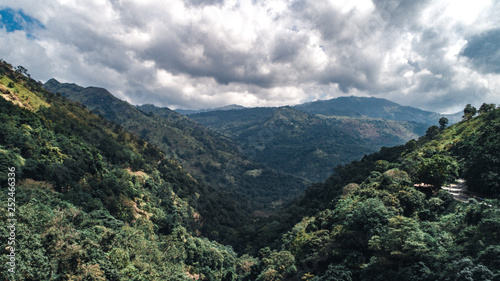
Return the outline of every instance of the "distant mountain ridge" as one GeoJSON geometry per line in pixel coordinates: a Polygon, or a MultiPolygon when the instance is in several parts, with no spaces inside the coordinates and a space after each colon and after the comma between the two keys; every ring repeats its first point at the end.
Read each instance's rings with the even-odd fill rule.
{"type": "MultiPolygon", "coordinates": [[[[229,105],[215,108],[209,108],[196,110],[182,109],[175,109],[174,111],[184,115],[200,113],[205,112],[221,110],[234,110],[245,109],[246,107],[240,105],[234,104],[229,105]]],[[[149,106],[147,105],[141,105],[144,106],[149,106]]]]}
{"type": "MultiPolygon", "coordinates": [[[[397,104],[388,100],[377,98],[343,97],[325,101],[317,101],[296,106],[252,108],[246,108],[235,105],[184,116],[168,108],[149,105],[134,106],[120,100],[104,89],[93,87],[84,88],[74,84],[62,83],[51,79],[43,87],[86,105],[111,121],[121,124],[124,128],[153,143],[157,144],[171,156],[179,158],[180,163],[192,174],[215,186],[247,186],[250,181],[262,181],[261,172],[264,168],[259,163],[287,174],[292,174],[311,181],[321,181],[328,177],[335,166],[360,158],[364,155],[376,151],[382,146],[393,146],[421,136],[430,125],[437,125],[439,120],[443,115],[397,104]],[[257,162],[249,165],[245,156],[257,162]],[[250,174],[258,177],[248,178],[250,174]]],[[[291,183],[291,189],[298,193],[303,187],[303,183],[291,183]]],[[[274,200],[278,200],[281,191],[277,191],[274,200]]],[[[263,173],[272,178],[277,178],[269,174],[263,173]]],[[[456,120],[451,118],[450,125],[456,120]]],[[[289,182],[290,178],[282,182],[289,182]]]]}
{"type": "MultiPolygon", "coordinates": [[[[411,121],[431,125],[436,125],[441,117],[445,117],[449,119],[449,124],[453,124],[459,122],[462,118],[462,112],[458,112],[454,114],[441,114],[434,112],[424,110],[410,106],[404,106],[392,101],[383,98],[369,97],[344,96],[326,100],[319,100],[291,106],[297,110],[315,115],[317,114],[329,116],[367,117],[372,118],[379,118],[398,121],[411,121]]],[[[186,115],[215,111],[234,110],[240,110],[250,108],[234,104],[216,108],[210,108],[195,110],[175,109],[176,112],[186,115]]]]}
{"type": "Polygon", "coordinates": [[[381,118],[389,120],[406,121],[412,121],[425,124],[434,125],[438,125],[438,120],[442,117],[448,117],[450,125],[461,120],[461,113],[445,115],[433,112],[423,110],[409,106],[403,106],[397,103],[385,99],[373,97],[359,97],[351,96],[349,97],[340,97],[328,100],[322,100],[301,104],[293,107],[297,109],[308,113],[315,114],[357,117],[364,116],[374,118],[381,118]]]}
{"type": "Polygon", "coordinates": [[[293,107],[268,108],[251,108],[227,111],[214,111],[188,115],[190,118],[222,134],[236,142],[251,158],[272,168],[315,181],[321,181],[327,178],[337,165],[347,163],[355,159],[360,159],[363,155],[377,151],[382,146],[390,146],[403,143],[424,134],[429,125],[415,122],[387,120],[379,118],[315,115],[303,112],[293,107]]]}

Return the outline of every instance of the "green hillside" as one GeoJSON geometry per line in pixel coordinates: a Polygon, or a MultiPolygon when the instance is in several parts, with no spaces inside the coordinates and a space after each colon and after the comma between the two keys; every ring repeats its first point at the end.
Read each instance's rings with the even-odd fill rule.
{"type": "MultiPolygon", "coordinates": [[[[441,131],[429,129],[426,135],[416,141],[412,140],[404,145],[383,149],[362,159],[336,168],[334,173],[327,181],[310,186],[302,197],[270,219],[267,225],[282,232],[278,234],[269,233],[264,244],[291,253],[297,269],[285,277],[306,280],[500,280],[500,264],[497,259],[500,252],[500,179],[499,170],[500,110],[493,106],[481,112],[480,116],[461,122],[441,131]],[[467,203],[459,202],[439,187],[463,177],[468,187],[470,199],[467,203]]],[[[275,274],[268,269],[269,276],[275,274]]]]}
{"type": "Polygon", "coordinates": [[[224,111],[214,111],[189,115],[190,118],[208,127],[217,131],[236,142],[246,154],[256,161],[265,164],[269,167],[318,182],[326,179],[337,165],[348,163],[355,159],[360,159],[363,155],[377,151],[380,147],[400,144],[424,134],[427,125],[411,122],[405,122],[363,117],[352,117],[312,115],[299,111],[291,107],[279,108],[254,108],[224,111]]]}
{"type": "MultiPolygon", "coordinates": [[[[485,103],[478,111],[467,105],[462,121],[447,128],[430,127],[421,138],[364,156],[361,160],[337,167],[326,181],[311,185],[289,204],[273,204],[276,212],[265,217],[249,216],[241,198],[195,179],[157,147],[123,130],[121,126],[91,112],[83,105],[45,90],[40,83],[28,78],[26,74],[0,61],[0,180],[3,186],[0,199],[7,207],[0,212],[0,239],[2,246],[0,279],[5,280],[235,280],[250,281],[307,280],[311,281],[356,280],[500,281],[500,149],[500,108],[485,103]],[[460,179],[465,181],[470,199],[461,202],[440,187],[460,179]],[[234,248],[214,241],[215,238],[238,246],[234,248]]],[[[252,122],[268,113],[269,129],[311,121],[310,115],[282,108],[276,110],[262,109],[252,122]]],[[[260,178],[265,170],[246,170],[247,177],[260,178]]],[[[167,121],[167,111],[159,110],[152,117],[167,121]]],[[[272,190],[259,196],[274,196],[272,190]]]]}
{"type": "Polygon", "coordinates": [[[162,151],[146,142],[122,130],[119,126],[91,113],[82,106],[44,90],[39,83],[13,70],[9,64],[0,62],[0,121],[0,179],[3,185],[0,201],[14,203],[15,210],[4,208],[0,215],[2,249],[0,279],[5,280],[192,280],[193,275],[205,279],[241,278],[246,274],[240,265],[252,262],[237,257],[232,248],[200,237],[201,234],[218,233],[221,240],[234,240],[234,220],[243,220],[248,213],[240,208],[241,204],[227,194],[195,180],[174,161],[165,157],[162,151]],[[15,260],[15,275],[6,271],[8,238],[14,236],[15,260]],[[8,218],[17,218],[14,233],[9,226],[8,218]],[[14,189],[7,190],[7,182],[14,182],[14,189]]]}
{"type": "Polygon", "coordinates": [[[161,112],[151,113],[151,110],[143,111],[115,97],[105,89],[93,87],[84,88],[74,84],[64,83],[51,79],[42,86],[51,92],[60,94],[71,100],[82,103],[89,109],[118,124],[124,129],[156,145],[166,153],[166,157],[175,159],[197,180],[230,193],[241,200],[242,205],[249,204],[252,210],[262,210],[269,211],[273,203],[287,201],[304,190],[306,182],[302,179],[269,169],[262,165],[251,161],[239,151],[239,147],[228,138],[214,132],[184,116],[164,107],[161,112]],[[257,175],[253,171],[260,171],[257,175]]]}

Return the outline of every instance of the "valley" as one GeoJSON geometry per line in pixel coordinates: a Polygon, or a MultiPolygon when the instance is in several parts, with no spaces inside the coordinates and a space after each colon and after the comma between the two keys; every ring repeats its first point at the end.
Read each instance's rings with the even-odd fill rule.
{"type": "MultiPolygon", "coordinates": [[[[398,119],[406,109],[411,120],[395,120],[382,116],[368,116],[367,107],[352,113],[305,111],[298,107],[244,108],[201,112],[184,116],[169,109],[148,105],[136,107],[116,98],[105,89],[58,82],[54,78],[43,85],[6,62],[0,60],[0,181],[7,182],[12,170],[16,170],[16,271],[12,274],[2,270],[0,278],[10,280],[233,280],[251,281],[294,280],[326,281],[337,280],[493,280],[499,279],[500,172],[500,107],[485,103],[477,110],[470,105],[465,106],[463,117],[440,127],[428,123],[441,115],[425,119],[420,111],[399,106],[390,113],[398,119]],[[469,191],[483,194],[487,199],[482,203],[472,199],[462,203],[440,187],[464,178],[469,191]]],[[[0,227],[7,230],[8,214],[1,212],[0,227]]],[[[371,100],[345,98],[344,102],[358,103],[371,100]]],[[[4,187],[0,200],[7,203],[8,195],[4,187]]],[[[7,241],[9,233],[2,231],[0,241],[7,241]]],[[[4,253],[0,260],[5,265],[9,257],[4,253]]]]}

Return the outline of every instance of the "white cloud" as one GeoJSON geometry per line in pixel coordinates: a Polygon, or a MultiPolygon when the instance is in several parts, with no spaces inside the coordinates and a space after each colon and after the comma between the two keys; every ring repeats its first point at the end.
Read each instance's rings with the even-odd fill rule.
{"type": "Polygon", "coordinates": [[[496,12],[500,6],[499,1],[408,1],[369,0],[355,1],[270,0],[257,1],[247,0],[173,0],[169,1],[97,0],[88,1],[52,0],[41,2],[21,0],[0,6],[23,10],[25,14],[38,19],[46,28],[35,31],[34,38],[28,38],[23,31],[7,33],[4,28],[0,30],[0,57],[15,64],[25,65],[35,79],[46,80],[53,77],[61,81],[73,82],[86,86],[100,86],[133,103],[154,103],[161,106],[192,108],[204,108],[235,103],[247,106],[270,106],[290,104],[345,95],[372,95],[389,98],[400,103],[438,111],[449,111],[463,107],[465,101],[476,104],[498,100],[498,94],[494,90],[500,80],[495,65],[486,65],[477,53],[464,57],[463,50],[473,41],[481,43],[477,36],[500,28],[500,17],[496,12]]]}

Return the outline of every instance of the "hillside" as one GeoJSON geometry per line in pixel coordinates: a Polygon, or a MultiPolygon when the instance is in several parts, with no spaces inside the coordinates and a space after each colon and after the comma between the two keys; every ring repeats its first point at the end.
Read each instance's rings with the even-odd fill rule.
{"type": "Polygon", "coordinates": [[[436,113],[423,110],[408,106],[402,106],[394,102],[384,99],[372,97],[368,98],[364,97],[352,97],[340,97],[333,99],[316,101],[295,106],[295,109],[312,114],[358,117],[364,116],[374,118],[381,118],[389,120],[406,121],[410,121],[427,124],[429,126],[436,125],[441,117],[449,118],[450,124],[460,121],[462,114],[460,113],[448,115],[443,115],[436,113]]]}
{"type": "Polygon", "coordinates": [[[500,153],[498,149],[500,134],[500,108],[490,109],[469,120],[464,120],[437,133],[430,131],[416,141],[412,140],[404,145],[387,148],[346,165],[337,167],[334,174],[325,182],[311,185],[304,195],[274,217],[269,218],[267,226],[279,231],[260,237],[256,243],[262,243],[291,254],[297,270],[284,274],[284,279],[300,277],[304,280],[496,280],[500,277],[500,264],[497,257],[500,252],[500,177],[499,173],[500,153]],[[470,191],[489,199],[479,202],[471,198],[466,204],[455,200],[448,192],[441,190],[441,186],[459,179],[464,178],[470,191]]]}
{"type": "Polygon", "coordinates": [[[189,115],[188,117],[208,127],[217,131],[236,142],[246,154],[256,161],[265,164],[269,167],[315,181],[323,181],[329,176],[337,165],[348,163],[355,159],[360,159],[364,155],[377,151],[380,147],[400,144],[424,134],[427,125],[417,123],[386,120],[378,118],[311,115],[297,110],[293,107],[283,107],[279,108],[254,108],[226,111],[214,111],[189,115]]]}
{"type": "Polygon", "coordinates": [[[0,273],[1,280],[173,280],[192,280],[192,275],[205,279],[242,278],[247,274],[238,265],[246,260],[238,258],[232,248],[197,236],[217,232],[222,240],[234,239],[234,219],[244,223],[248,213],[240,208],[241,204],[227,194],[195,180],[174,161],[165,157],[164,153],[156,147],[124,131],[117,125],[88,111],[81,104],[75,103],[44,90],[39,83],[14,70],[8,63],[0,62],[0,180],[3,186],[11,186],[0,194],[0,199],[11,207],[0,213],[0,225],[5,231],[0,232],[3,252],[0,258],[3,267],[0,273]],[[15,255],[15,273],[5,270],[7,261],[13,262],[6,254],[15,255]],[[8,218],[16,220],[14,229],[8,218]]]}
{"type": "MultiPolygon", "coordinates": [[[[0,180],[6,187],[0,195],[1,202],[16,203],[0,214],[0,239],[4,244],[0,262],[10,270],[0,270],[0,278],[7,280],[237,280],[245,281],[302,280],[310,281],[353,280],[383,281],[392,280],[463,280],[500,281],[500,174],[500,109],[493,105],[482,105],[479,117],[471,114],[458,123],[443,129],[429,128],[424,136],[403,145],[389,147],[337,168],[325,182],[310,185],[305,192],[267,218],[248,218],[239,198],[194,179],[176,162],[155,146],[123,130],[120,126],[92,113],[81,104],[44,90],[41,85],[0,60],[0,180]],[[463,178],[470,191],[482,197],[481,201],[471,198],[465,203],[457,201],[440,186],[463,178]],[[231,248],[206,237],[215,237],[238,245],[240,256],[231,248]],[[236,229],[232,220],[243,220],[244,225],[236,229]],[[15,271],[10,272],[12,258],[15,253],[15,271]]],[[[285,108],[261,109],[275,126],[309,120],[310,115],[285,108]]],[[[158,114],[169,113],[159,109],[158,114]]]]}
{"type": "Polygon", "coordinates": [[[239,152],[238,146],[229,139],[208,129],[186,117],[167,108],[163,108],[155,113],[151,113],[151,107],[143,106],[141,110],[115,97],[105,89],[93,87],[84,88],[74,84],[64,83],[51,79],[42,86],[48,90],[83,104],[89,109],[118,124],[124,129],[156,145],[166,153],[166,157],[176,159],[183,167],[189,173],[198,180],[225,191],[240,199],[243,205],[250,204],[251,209],[269,211],[273,203],[287,201],[305,189],[305,180],[269,169],[262,165],[251,161],[239,152]]]}

